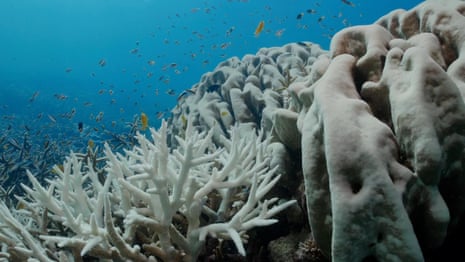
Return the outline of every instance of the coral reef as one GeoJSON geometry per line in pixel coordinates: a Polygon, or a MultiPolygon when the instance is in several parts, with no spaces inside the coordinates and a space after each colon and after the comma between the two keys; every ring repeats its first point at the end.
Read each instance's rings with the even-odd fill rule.
{"type": "Polygon", "coordinates": [[[41,261],[82,261],[82,257],[117,260],[144,261],[195,261],[202,251],[208,237],[232,240],[239,254],[246,255],[244,244],[247,240],[246,232],[255,227],[265,226],[278,222],[273,216],[293,204],[293,200],[283,201],[276,197],[264,199],[281,177],[275,172],[277,168],[270,168],[269,139],[263,139],[263,132],[258,135],[248,127],[236,126],[231,130],[230,139],[222,138],[223,148],[212,143],[213,131],[198,133],[188,121],[184,137],[176,136],[179,146],[173,150],[167,146],[167,126],[165,121],[159,131],[151,129],[151,140],[140,134],[137,135],[138,145],[122,154],[116,154],[106,145],[104,175],[93,167],[93,158],[87,158],[87,163],[77,154],[72,153],[64,163],[63,170],[55,169],[58,177],[48,180],[49,185],[44,188],[29,171],[28,175],[33,187],[22,184],[27,196],[19,197],[21,208],[9,210],[5,204],[1,202],[0,233],[0,258],[6,258],[11,261],[24,261],[32,258],[41,261]]]}
{"type": "MultiPolygon", "coordinates": [[[[303,42],[259,50],[257,54],[231,58],[218,65],[213,72],[206,73],[199,82],[180,96],[169,120],[159,131],[151,130],[152,140],[137,135],[139,145],[123,154],[115,154],[106,148],[107,164],[103,173],[92,166],[92,159],[72,154],[57,179],[49,180],[50,187],[43,187],[29,174],[33,187],[24,186],[28,196],[20,199],[23,208],[10,210],[2,204],[0,221],[1,256],[20,260],[30,256],[42,261],[78,258],[82,256],[143,261],[162,260],[194,260],[202,254],[202,246],[216,244],[208,238],[230,239],[238,253],[246,255],[247,230],[277,222],[272,216],[287,207],[286,231],[269,242],[268,249],[281,250],[289,255],[275,258],[302,260],[311,257],[318,260],[349,261],[430,261],[458,254],[465,258],[464,250],[456,247],[464,243],[465,181],[464,167],[465,123],[465,2],[456,0],[427,0],[411,10],[394,10],[373,24],[346,28],[332,38],[330,52],[323,51],[315,44],[303,42]]],[[[231,257],[220,252],[211,256],[219,259],[231,257]]],[[[259,233],[251,232],[252,240],[261,238],[259,233]]]]}
{"type": "Polygon", "coordinates": [[[465,3],[458,1],[426,1],[410,11],[397,10],[380,19],[376,24],[347,28],[337,33],[331,41],[331,59],[322,63],[323,76],[316,81],[308,80],[306,84],[294,83],[290,88],[302,107],[297,122],[302,138],[302,163],[305,182],[309,220],[315,240],[325,253],[336,261],[360,261],[365,259],[421,261],[435,249],[442,245],[448,234],[453,233],[463,216],[464,180],[465,106],[463,100],[463,70],[456,71],[463,66],[463,59],[460,55],[465,33],[459,26],[465,22],[463,14],[465,3]]]}
{"type": "MultiPolygon", "coordinates": [[[[202,78],[201,82],[192,89],[193,94],[181,102],[173,112],[174,130],[182,129],[184,114],[194,114],[197,127],[217,128],[220,135],[225,127],[239,122],[262,128],[284,149],[276,159],[286,159],[287,169],[282,173],[298,179],[297,173],[303,172],[308,219],[315,242],[324,254],[335,261],[388,260],[422,261],[436,258],[441,250],[460,252],[452,243],[460,234],[456,230],[464,227],[465,195],[464,153],[465,137],[465,73],[464,46],[465,2],[459,1],[427,0],[411,10],[394,10],[373,24],[346,28],[334,36],[328,53],[309,43],[290,44],[283,47],[260,50],[255,56],[246,56],[242,60],[230,59],[202,78]]],[[[287,189],[296,190],[296,185],[287,185],[287,189]]]]}
{"type": "MultiPolygon", "coordinates": [[[[247,55],[240,59],[236,57],[231,58],[219,64],[214,71],[204,74],[199,82],[191,88],[188,93],[179,99],[178,104],[172,111],[172,116],[169,121],[171,132],[175,134],[182,133],[187,122],[187,116],[192,117],[194,125],[200,129],[216,129],[214,140],[218,142],[218,136],[223,135],[227,136],[226,130],[236,123],[246,123],[258,129],[263,129],[267,134],[272,131],[274,113],[277,108],[288,108],[289,98],[286,91],[290,84],[301,81],[306,77],[312,65],[319,56],[328,54],[316,44],[308,42],[301,42],[286,45],[282,47],[261,48],[256,55],[247,55]]],[[[281,136],[285,136],[286,131],[281,131],[281,136]]],[[[285,125],[285,120],[283,120],[283,128],[285,125]]],[[[298,130],[294,127],[294,133],[298,130]]],[[[280,127],[275,130],[282,130],[280,127]]]]}

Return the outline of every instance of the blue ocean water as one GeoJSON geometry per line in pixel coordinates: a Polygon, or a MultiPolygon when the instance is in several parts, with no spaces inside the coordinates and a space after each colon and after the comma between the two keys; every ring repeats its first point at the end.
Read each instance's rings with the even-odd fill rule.
{"type": "Polygon", "coordinates": [[[159,127],[161,119],[167,116],[176,103],[177,95],[197,82],[204,73],[213,70],[218,63],[232,56],[242,57],[246,54],[254,54],[262,47],[280,46],[290,42],[311,41],[328,50],[331,36],[339,30],[347,26],[373,23],[381,16],[397,8],[409,9],[423,1],[417,0],[396,0],[384,1],[362,0],[319,0],[315,1],[295,0],[175,0],[1,0],[0,5],[0,126],[3,142],[1,152],[13,152],[14,144],[27,139],[32,146],[57,141],[57,150],[70,151],[85,148],[91,139],[101,143],[104,132],[115,134],[125,131],[130,123],[143,112],[148,116],[150,126],[159,127]],[[253,34],[260,21],[264,21],[264,29],[258,37],[253,34]],[[83,125],[83,131],[77,129],[80,121],[83,125]]]}

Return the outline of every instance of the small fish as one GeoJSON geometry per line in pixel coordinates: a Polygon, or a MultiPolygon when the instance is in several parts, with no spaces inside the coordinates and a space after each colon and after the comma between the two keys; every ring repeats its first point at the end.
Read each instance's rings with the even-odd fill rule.
{"type": "Polygon", "coordinates": [[[176,95],[176,94],[175,90],[174,90],[170,88],[171,89],[167,89],[165,93],[172,96],[176,95]]]}
{"type": "Polygon", "coordinates": [[[182,92],[181,93],[178,97],[177,100],[178,103],[182,100],[189,95],[194,94],[196,93],[192,90],[190,89],[186,89],[188,90],[185,90],[182,92]]]}
{"type": "Polygon", "coordinates": [[[186,128],[187,124],[187,118],[184,113],[183,115],[182,113],[181,117],[181,121],[182,121],[183,128],[186,128]]]}
{"type": "Polygon", "coordinates": [[[275,36],[279,38],[282,36],[285,30],[284,28],[279,30],[278,30],[275,32],[275,36]]]}
{"type": "Polygon", "coordinates": [[[9,140],[8,138],[8,143],[12,146],[19,150],[22,150],[22,147],[20,146],[18,141],[14,138],[10,138],[9,140]]]}
{"type": "Polygon", "coordinates": [[[29,102],[33,102],[37,97],[39,95],[39,91],[35,91],[29,100],[29,102]]]}
{"type": "Polygon", "coordinates": [[[162,111],[160,111],[156,113],[157,120],[158,119],[162,119],[164,115],[164,112],[162,111]]]}
{"type": "Polygon", "coordinates": [[[57,121],[55,117],[49,114],[47,115],[50,120],[54,123],[58,122],[57,121]]]}
{"type": "Polygon", "coordinates": [[[101,59],[98,63],[101,67],[104,67],[106,64],[106,60],[105,59],[101,59]]]}
{"type": "Polygon", "coordinates": [[[79,122],[78,125],[78,131],[81,132],[83,131],[83,122],[79,122]]]}
{"type": "Polygon", "coordinates": [[[133,48],[135,49],[131,49],[130,52],[132,54],[137,54],[139,50],[138,48],[133,48]]]}
{"type": "Polygon", "coordinates": [[[65,71],[67,73],[69,73],[74,69],[70,68],[66,68],[65,71]]]}
{"type": "Polygon", "coordinates": [[[355,4],[347,0],[341,0],[343,3],[352,7],[355,7],[355,4]]]}
{"type": "Polygon", "coordinates": [[[312,45],[312,43],[306,42],[297,42],[298,45],[305,47],[311,47],[312,45]]]}
{"type": "Polygon", "coordinates": [[[228,48],[231,44],[231,42],[226,42],[228,43],[222,43],[220,47],[220,48],[224,50],[224,49],[228,48]]]}
{"type": "Polygon", "coordinates": [[[66,95],[62,94],[54,94],[55,98],[59,100],[66,100],[68,97],[66,95]]]}
{"type": "Polygon", "coordinates": [[[263,30],[264,28],[265,23],[262,19],[262,21],[260,21],[256,28],[254,33],[255,37],[258,37],[263,30]]]}
{"type": "Polygon", "coordinates": [[[24,201],[18,201],[17,205],[16,206],[16,210],[22,210],[27,208],[26,202],[24,201]]]}
{"type": "Polygon", "coordinates": [[[102,111],[101,110],[95,118],[95,121],[98,122],[102,121],[102,120],[104,116],[104,112],[102,111]]]}
{"type": "Polygon", "coordinates": [[[230,36],[235,29],[235,27],[233,26],[226,31],[226,36],[230,36]]]}
{"type": "Polygon", "coordinates": [[[140,116],[141,122],[141,130],[144,131],[148,128],[148,117],[143,111],[140,116]]]}
{"type": "Polygon", "coordinates": [[[91,149],[95,147],[95,142],[91,139],[89,139],[88,142],[88,147],[91,148],[91,149]]]}
{"type": "Polygon", "coordinates": [[[304,14],[303,12],[301,13],[299,13],[296,17],[297,20],[299,20],[303,18],[304,14]]]}
{"type": "Polygon", "coordinates": [[[156,64],[157,63],[153,60],[149,60],[148,63],[151,67],[152,66],[156,64]]]}

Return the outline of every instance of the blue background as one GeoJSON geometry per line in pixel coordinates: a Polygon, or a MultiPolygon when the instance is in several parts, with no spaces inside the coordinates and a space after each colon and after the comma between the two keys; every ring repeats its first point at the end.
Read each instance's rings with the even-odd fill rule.
{"type": "Polygon", "coordinates": [[[353,7],[339,0],[322,1],[287,0],[247,1],[147,0],[1,0],[0,8],[0,129],[28,130],[48,139],[65,139],[74,135],[82,136],[77,129],[77,122],[83,122],[86,129],[98,131],[104,129],[118,132],[143,111],[149,116],[150,125],[158,128],[161,117],[168,117],[179,93],[195,84],[205,72],[212,71],[219,62],[233,56],[241,58],[246,54],[254,54],[262,47],[280,46],[290,42],[309,41],[320,44],[322,48],[328,49],[331,35],[347,26],[373,23],[381,16],[397,8],[409,9],[422,1],[402,0],[379,1],[367,0],[353,0],[353,7]],[[265,23],[265,29],[258,37],[254,36],[255,28],[262,19],[265,23]],[[103,59],[107,63],[103,67],[98,64],[103,59]],[[280,36],[275,35],[279,30],[284,33],[280,36]]]}

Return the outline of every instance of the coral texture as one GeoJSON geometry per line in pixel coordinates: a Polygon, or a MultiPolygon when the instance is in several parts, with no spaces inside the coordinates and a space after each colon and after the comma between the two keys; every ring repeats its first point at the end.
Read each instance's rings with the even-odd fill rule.
{"type": "Polygon", "coordinates": [[[265,226],[278,222],[272,217],[296,201],[282,201],[278,203],[278,198],[265,199],[265,195],[270,191],[280,178],[275,172],[277,168],[270,169],[269,140],[255,134],[254,130],[237,126],[230,132],[231,140],[222,137],[223,147],[218,147],[212,143],[213,130],[201,133],[194,130],[189,120],[184,137],[176,137],[179,145],[174,151],[167,146],[167,126],[165,121],[159,131],[150,129],[151,140],[140,134],[137,137],[139,144],[125,154],[114,154],[107,145],[105,151],[106,164],[104,170],[97,170],[89,158],[72,153],[65,163],[62,170],[56,168],[57,178],[49,181],[49,186],[43,187],[33,175],[28,174],[32,187],[23,185],[27,195],[19,200],[22,208],[10,211],[2,202],[0,209],[2,215],[0,219],[0,256],[11,261],[24,261],[31,258],[43,261],[80,261],[83,256],[121,261],[196,261],[205,244],[207,236],[232,240],[240,255],[246,255],[244,244],[247,239],[246,232],[254,227],[265,226]]]}
{"type": "Polygon", "coordinates": [[[382,18],[374,25],[350,27],[339,32],[332,38],[330,60],[313,63],[321,66],[312,70],[324,71],[320,79],[292,84],[289,88],[302,107],[297,122],[302,138],[302,166],[305,182],[309,220],[315,240],[325,253],[335,261],[359,261],[370,258],[382,261],[423,261],[425,253],[441,246],[448,235],[454,231],[464,212],[464,168],[465,122],[463,52],[465,33],[463,29],[465,4],[460,1],[426,1],[410,11],[396,10],[382,18]]]}
{"type": "MultiPolygon", "coordinates": [[[[192,117],[194,126],[200,129],[216,129],[214,140],[218,141],[217,137],[221,135],[227,136],[226,130],[236,123],[246,123],[258,129],[263,129],[266,133],[270,133],[274,124],[278,123],[280,127],[274,129],[281,131],[277,138],[293,140],[294,147],[300,147],[300,141],[294,141],[293,134],[299,135],[295,125],[287,125],[288,122],[284,119],[278,122],[274,121],[276,108],[289,108],[289,97],[287,89],[291,83],[301,81],[307,76],[313,63],[320,56],[328,54],[316,44],[308,42],[286,44],[282,47],[263,48],[255,55],[246,55],[241,60],[235,56],[219,64],[214,71],[203,75],[200,82],[193,86],[190,90],[180,97],[178,104],[172,111],[172,117],[169,123],[173,134],[182,133],[187,122],[187,116],[192,117]],[[282,128],[291,128],[290,133],[282,128]]],[[[289,118],[297,118],[296,114],[289,118]]]]}
{"type": "MultiPolygon", "coordinates": [[[[43,261],[78,258],[82,255],[135,261],[195,259],[209,236],[232,240],[239,253],[245,254],[246,231],[252,227],[268,225],[277,221],[270,217],[290,205],[294,201],[263,200],[267,194],[298,198],[299,178],[304,180],[305,205],[311,232],[311,247],[334,261],[423,261],[447,244],[460,228],[465,228],[465,154],[465,28],[465,2],[456,0],[428,0],[409,11],[395,10],[373,24],[346,28],[334,35],[329,53],[308,41],[272,48],[263,48],[255,55],[229,59],[202,77],[201,81],[181,95],[169,121],[159,132],[152,131],[152,141],[138,135],[139,145],[124,156],[106,150],[108,164],[104,171],[96,169],[90,157],[73,154],[47,189],[30,176],[34,187],[24,187],[29,195],[19,201],[24,207],[12,211],[0,204],[0,223],[1,257],[20,260],[30,257],[43,261]],[[248,137],[254,130],[261,130],[259,137],[248,137]],[[238,123],[241,131],[229,132],[238,123]],[[282,174],[280,184],[275,173],[282,174]]],[[[298,247],[298,240],[284,236],[288,247],[298,247]]],[[[275,240],[267,248],[278,248],[275,240]]]]}
{"type": "Polygon", "coordinates": [[[303,171],[308,218],[314,240],[324,253],[335,261],[358,261],[366,259],[404,261],[422,261],[443,245],[464,222],[465,200],[464,148],[465,142],[465,43],[465,3],[461,1],[427,0],[411,10],[394,10],[371,25],[349,27],[339,32],[333,37],[329,54],[308,43],[297,43],[278,48],[262,49],[254,56],[246,56],[242,60],[230,59],[202,78],[201,82],[192,89],[193,94],[180,102],[173,112],[174,130],[182,129],[185,114],[193,114],[197,127],[208,126],[220,131],[235,122],[248,123],[253,126],[263,128],[272,139],[286,148],[273,157],[288,159],[288,169],[282,172],[290,177],[303,171]]]}

